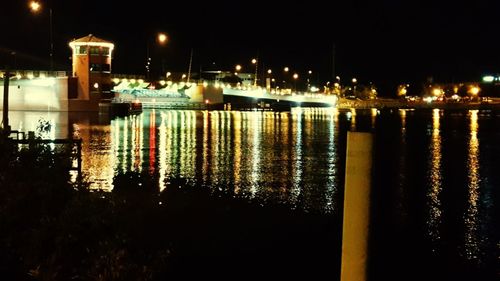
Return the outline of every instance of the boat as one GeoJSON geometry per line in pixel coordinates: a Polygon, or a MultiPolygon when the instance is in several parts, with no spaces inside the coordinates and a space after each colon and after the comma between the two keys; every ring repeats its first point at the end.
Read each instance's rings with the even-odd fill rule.
{"type": "Polygon", "coordinates": [[[114,98],[111,102],[99,103],[100,113],[106,113],[110,115],[110,117],[122,117],[142,113],[142,104],[139,100],[129,101],[114,98]]]}

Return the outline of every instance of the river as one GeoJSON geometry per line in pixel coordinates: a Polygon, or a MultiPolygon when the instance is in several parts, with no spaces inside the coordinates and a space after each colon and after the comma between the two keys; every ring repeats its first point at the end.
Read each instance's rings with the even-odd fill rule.
{"type": "Polygon", "coordinates": [[[375,134],[375,147],[373,165],[373,180],[370,276],[378,280],[442,280],[451,278],[465,280],[494,280],[499,276],[498,267],[500,227],[498,216],[500,177],[500,111],[488,110],[444,110],[440,109],[400,110],[395,109],[341,110],[330,108],[293,108],[291,112],[251,111],[209,111],[149,110],[137,115],[110,120],[98,114],[41,112],[10,112],[12,128],[23,131],[36,130],[40,120],[46,120],[52,124],[50,130],[36,133],[48,137],[65,137],[73,135],[83,138],[83,168],[92,187],[112,191],[114,176],[128,172],[136,172],[149,175],[156,181],[159,192],[173,187],[173,182],[181,178],[187,184],[265,206],[277,205],[301,212],[332,218],[332,224],[342,217],[344,168],[347,131],[367,131],[375,134]]]}

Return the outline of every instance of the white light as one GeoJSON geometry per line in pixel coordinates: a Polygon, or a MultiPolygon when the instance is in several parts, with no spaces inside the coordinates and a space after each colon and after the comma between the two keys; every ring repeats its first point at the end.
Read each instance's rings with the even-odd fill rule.
{"type": "Polygon", "coordinates": [[[492,76],[484,76],[483,79],[484,82],[492,82],[494,81],[494,77],[492,76]]]}
{"type": "Polygon", "coordinates": [[[100,88],[99,87],[99,84],[98,83],[94,83],[93,87],[96,89],[100,88]]]}
{"type": "MultiPolygon", "coordinates": [[[[32,83],[32,85],[36,86],[47,87],[54,86],[55,84],[55,79],[53,78],[42,78],[38,79],[35,79],[32,83]]],[[[29,78],[32,79],[34,78],[29,78]]]]}
{"type": "Polygon", "coordinates": [[[111,52],[112,52],[114,48],[114,44],[113,43],[99,42],[70,42],[69,44],[72,49],[74,50],[76,46],[90,46],[105,47],[109,48],[111,52]]]}

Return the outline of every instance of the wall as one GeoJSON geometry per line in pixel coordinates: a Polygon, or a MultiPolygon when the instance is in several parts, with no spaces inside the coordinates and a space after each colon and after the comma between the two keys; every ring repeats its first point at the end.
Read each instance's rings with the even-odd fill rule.
{"type": "MultiPolygon", "coordinates": [[[[16,111],[16,110],[37,111],[68,111],[68,77],[59,77],[57,78],[47,78],[21,79],[11,78],[9,86],[9,110],[16,111]]],[[[4,81],[0,79],[0,108],[3,109],[3,101],[4,81]]]]}

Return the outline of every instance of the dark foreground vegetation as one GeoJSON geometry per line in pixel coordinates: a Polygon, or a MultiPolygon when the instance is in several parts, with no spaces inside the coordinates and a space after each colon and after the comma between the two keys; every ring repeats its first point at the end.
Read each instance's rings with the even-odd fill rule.
{"type": "Polygon", "coordinates": [[[131,173],[115,176],[113,192],[91,191],[85,182],[71,183],[68,171],[69,162],[63,153],[55,154],[49,148],[33,146],[19,152],[6,139],[0,138],[0,274],[2,280],[188,280],[198,277],[237,280],[252,278],[266,279],[273,276],[283,279],[303,274],[315,280],[326,274],[330,278],[338,276],[340,248],[340,231],[334,227],[339,225],[334,217],[320,214],[310,214],[285,206],[270,206],[235,198],[231,194],[214,192],[210,188],[191,186],[179,179],[169,179],[169,186],[161,193],[157,190],[156,177],[147,173],[131,173]]]}

